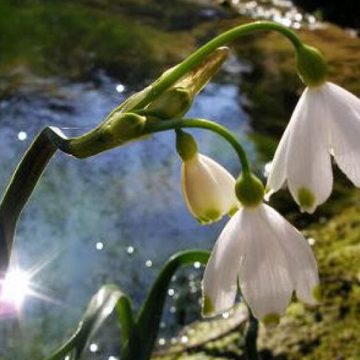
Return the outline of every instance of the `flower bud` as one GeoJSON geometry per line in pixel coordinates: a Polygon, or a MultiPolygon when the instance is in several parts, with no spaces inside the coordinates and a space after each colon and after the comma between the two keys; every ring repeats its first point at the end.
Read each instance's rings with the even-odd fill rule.
{"type": "Polygon", "coordinates": [[[146,113],[153,116],[164,119],[168,119],[181,117],[190,109],[192,102],[192,97],[189,90],[185,88],[179,87],[171,88],[167,90],[158,98],[147,107],[146,113]]]}
{"type": "MultiPolygon", "coordinates": [[[[206,85],[227,58],[229,53],[229,49],[225,47],[222,47],[217,49],[205,58],[202,62],[187,73],[161,94],[152,102],[147,106],[145,110],[147,114],[163,119],[168,119],[182,117],[190,108],[195,97],[206,85]]],[[[154,85],[168,76],[171,76],[171,72],[176,71],[176,65],[175,67],[166,71],[154,84],[154,85]]],[[[151,90],[153,85],[149,85],[151,90]]]]}
{"type": "Polygon", "coordinates": [[[115,145],[120,145],[137,137],[141,135],[141,132],[146,122],[146,118],[137,114],[131,113],[115,113],[106,121],[105,126],[105,130],[107,134],[111,136],[111,140],[115,145]]]}
{"type": "Polygon", "coordinates": [[[83,158],[95,155],[106,150],[119,146],[142,136],[142,131],[146,121],[146,118],[137,114],[129,113],[121,113],[120,111],[113,113],[102,123],[94,129],[80,137],[71,140],[68,145],[68,152],[78,158],[83,158]]]}
{"type": "Polygon", "coordinates": [[[264,187],[260,179],[258,179],[254,174],[243,173],[236,182],[235,188],[236,196],[243,206],[248,207],[253,207],[258,205],[263,202],[264,192],[264,187]]]}
{"type": "Polygon", "coordinates": [[[326,81],[327,75],[327,66],[324,58],[322,54],[315,48],[307,45],[303,45],[297,49],[297,70],[299,75],[305,84],[309,86],[314,87],[318,86],[322,84],[326,81]]]}

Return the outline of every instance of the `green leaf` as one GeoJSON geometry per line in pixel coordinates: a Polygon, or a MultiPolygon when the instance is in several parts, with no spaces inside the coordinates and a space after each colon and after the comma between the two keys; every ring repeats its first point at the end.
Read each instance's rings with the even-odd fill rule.
{"type": "Polygon", "coordinates": [[[187,250],[173,255],[164,266],[160,272],[144,304],[141,309],[137,320],[134,325],[132,334],[129,338],[128,342],[123,348],[121,360],[148,360],[151,356],[158,332],[163,309],[167,295],[167,291],[172,277],[179,267],[199,262],[203,264],[207,263],[209,256],[209,252],[196,250],[187,250]]]}
{"type": "Polygon", "coordinates": [[[63,345],[50,357],[46,360],[63,360],[68,354],[71,360],[75,360],[80,359],[89,341],[105,320],[114,310],[116,307],[122,328],[124,340],[127,340],[127,337],[131,332],[133,324],[133,317],[129,298],[115,285],[105,285],[93,296],[79,324],[77,329],[67,342],[63,345]]]}

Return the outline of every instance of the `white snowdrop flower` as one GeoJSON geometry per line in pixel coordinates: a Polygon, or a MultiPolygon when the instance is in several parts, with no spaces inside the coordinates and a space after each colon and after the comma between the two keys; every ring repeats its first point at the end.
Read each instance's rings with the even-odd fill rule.
{"type": "Polygon", "coordinates": [[[197,153],[191,158],[183,162],[182,167],[182,191],[187,206],[192,215],[202,223],[209,223],[221,219],[223,215],[237,211],[238,203],[235,193],[235,180],[231,174],[224,168],[212,159],[204,155],[197,153]]]}
{"type": "Polygon", "coordinates": [[[213,250],[206,268],[203,280],[203,315],[210,316],[224,312],[234,305],[238,282],[240,287],[243,298],[257,318],[266,323],[274,322],[285,312],[294,291],[299,299],[309,304],[315,304],[319,282],[317,265],[310,247],[304,237],[276,211],[268,205],[261,203],[256,206],[250,207],[242,207],[230,220],[221,233],[213,250]]]}
{"type": "Polygon", "coordinates": [[[300,206],[302,211],[314,212],[317,206],[326,201],[331,194],[333,183],[333,178],[331,166],[331,156],[332,154],[338,166],[356,186],[360,188],[360,99],[344,89],[330,82],[326,82],[319,86],[306,88],[297,105],[276,151],[267,183],[267,189],[270,195],[286,184],[295,200],[300,206]]]}
{"type": "Polygon", "coordinates": [[[182,166],[181,179],[183,196],[188,209],[195,218],[202,223],[208,223],[219,220],[226,214],[231,214],[237,210],[239,204],[235,194],[235,179],[226,169],[210,158],[197,152],[196,140],[189,134],[178,129],[177,133],[176,146],[179,154],[183,161],[182,166]]]}

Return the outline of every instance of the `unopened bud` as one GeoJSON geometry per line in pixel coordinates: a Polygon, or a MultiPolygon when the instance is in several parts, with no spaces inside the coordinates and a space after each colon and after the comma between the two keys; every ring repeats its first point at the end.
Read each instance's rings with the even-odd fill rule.
{"type": "Polygon", "coordinates": [[[153,116],[164,119],[178,118],[183,116],[190,108],[192,103],[192,98],[190,92],[186,88],[180,87],[172,88],[167,90],[158,98],[147,107],[146,113],[153,116]]]}
{"type": "MultiPolygon", "coordinates": [[[[187,73],[161,94],[151,103],[145,108],[146,114],[163,119],[179,118],[183,116],[190,108],[195,97],[206,85],[218,70],[223,63],[227,58],[229,53],[229,49],[225,47],[222,47],[217,49],[206,57],[202,62],[187,73]]],[[[171,75],[171,71],[176,71],[177,66],[166,71],[155,84],[160,81],[165,77],[171,75]]]]}
{"type": "Polygon", "coordinates": [[[106,121],[105,126],[105,132],[110,135],[113,143],[117,145],[124,143],[140,136],[146,122],[146,118],[137,114],[131,113],[115,113],[106,121]]]}

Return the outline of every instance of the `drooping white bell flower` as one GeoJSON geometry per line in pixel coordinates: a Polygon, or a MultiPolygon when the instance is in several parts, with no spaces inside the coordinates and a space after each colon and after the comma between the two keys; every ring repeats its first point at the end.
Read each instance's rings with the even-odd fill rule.
{"type": "Polygon", "coordinates": [[[331,166],[331,155],[333,155],[338,166],[356,186],[360,188],[360,99],[344,89],[330,82],[326,82],[319,86],[306,88],[297,105],[276,151],[267,183],[267,188],[270,194],[277,191],[286,183],[294,199],[300,206],[302,210],[311,213],[330,196],[333,184],[333,178],[331,166]]]}
{"type": "Polygon", "coordinates": [[[210,158],[196,152],[191,158],[185,160],[182,165],[182,191],[187,206],[192,215],[202,223],[208,223],[219,220],[223,215],[232,213],[238,206],[238,201],[235,195],[235,179],[226,169],[210,158]]]}
{"type": "Polygon", "coordinates": [[[205,316],[211,316],[222,312],[233,306],[239,283],[243,298],[257,318],[265,322],[273,321],[286,310],[294,290],[299,299],[309,304],[315,304],[319,280],[316,262],[311,249],[304,237],[274,209],[267,205],[262,203],[253,207],[242,207],[230,220],[220,235],[213,250],[206,268],[203,280],[203,295],[204,301],[203,312],[205,316]]]}

